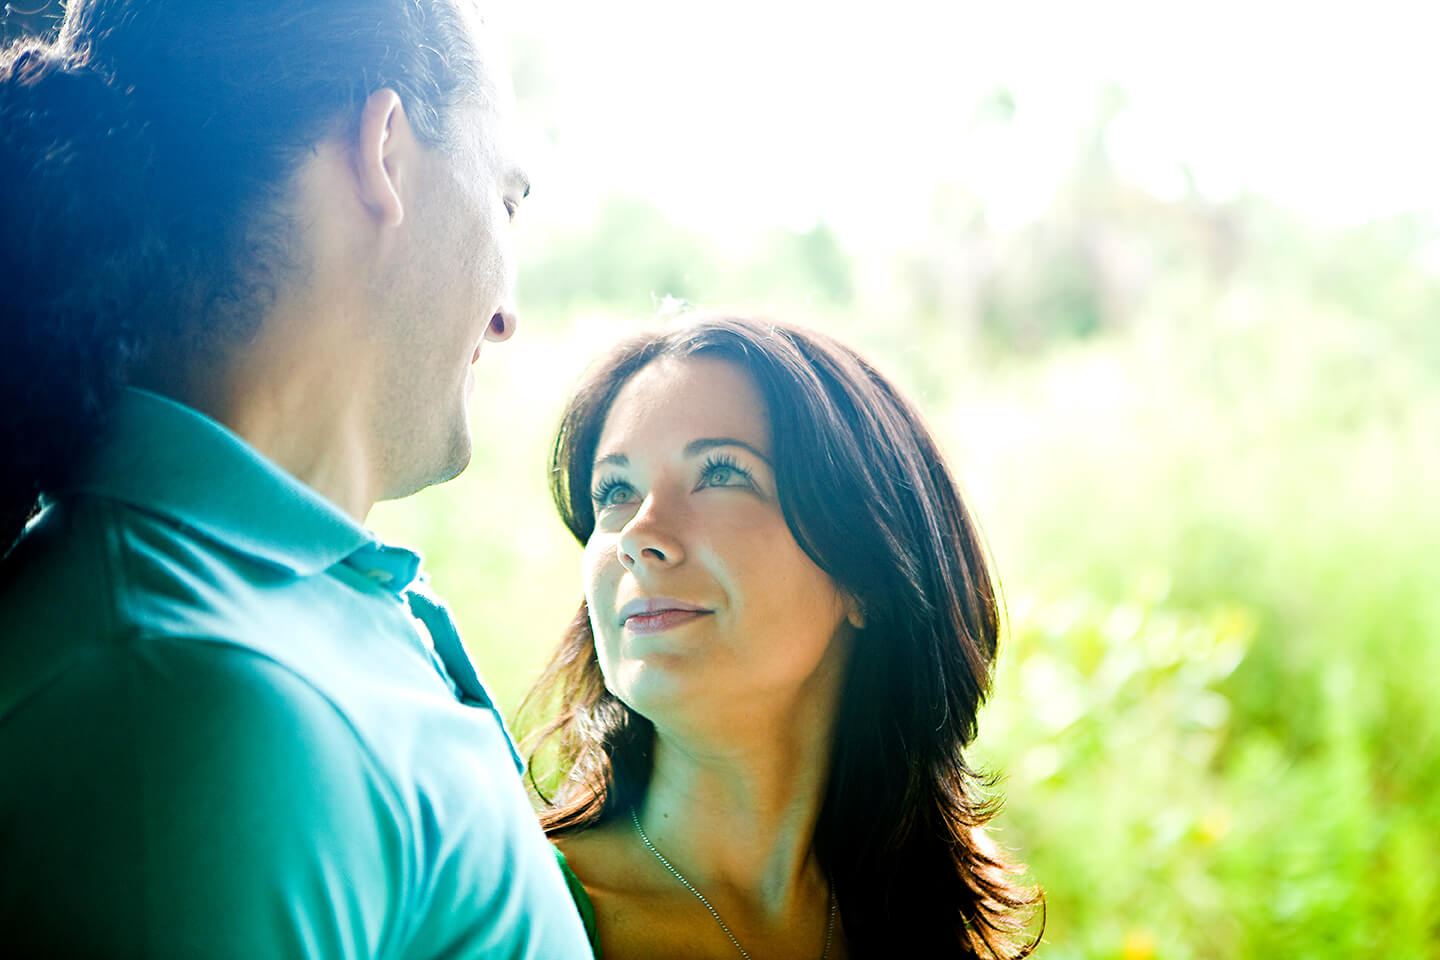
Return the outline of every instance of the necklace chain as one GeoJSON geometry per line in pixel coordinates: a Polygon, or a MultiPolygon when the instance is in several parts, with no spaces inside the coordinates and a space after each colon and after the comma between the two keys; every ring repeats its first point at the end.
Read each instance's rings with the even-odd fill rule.
{"type": "MultiPolygon", "coordinates": [[[[663,866],[703,904],[742,957],[746,960],[751,960],[750,956],[706,897],[692,884],[657,850],[644,831],[635,808],[631,807],[630,814],[637,833],[645,846],[663,866]]],[[[832,884],[829,889],[829,910],[824,947],[820,960],[827,960],[830,951],[837,906],[832,884]]]]}

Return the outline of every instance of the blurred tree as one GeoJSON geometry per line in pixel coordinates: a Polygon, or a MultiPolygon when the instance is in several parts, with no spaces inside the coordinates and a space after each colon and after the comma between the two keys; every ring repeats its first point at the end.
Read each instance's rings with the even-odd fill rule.
{"type": "Polygon", "coordinates": [[[707,237],[674,223],[646,199],[623,195],[606,201],[595,220],[583,228],[553,235],[522,262],[520,269],[526,307],[558,312],[602,304],[628,312],[646,312],[667,298],[693,303],[748,304],[761,309],[778,304],[808,303],[818,307],[839,308],[849,305],[855,296],[851,260],[834,230],[822,222],[803,232],[780,228],[758,235],[739,252],[728,252],[707,237]]]}
{"type": "Polygon", "coordinates": [[[527,306],[558,311],[603,303],[626,312],[645,312],[665,296],[693,302],[715,295],[718,252],[709,240],[670,221],[648,201],[626,195],[609,200],[593,223],[582,229],[553,235],[540,252],[520,265],[520,284],[527,306]]]}
{"type": "Polygon", "coordinates": [[[831,307],[842,307],[850,304],[854,295],[851,261],[837,234],[826,223],[820,223],[806,231],[776,230],[767,234],[747,257],[748,262],[738,288],[730,292],[728,296],[743,296],[752,300],[797,299],[831,307]]]}

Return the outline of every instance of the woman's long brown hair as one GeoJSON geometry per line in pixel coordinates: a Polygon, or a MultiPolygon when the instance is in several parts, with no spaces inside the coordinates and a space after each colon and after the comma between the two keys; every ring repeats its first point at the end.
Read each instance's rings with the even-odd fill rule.
{"type": "MultiPolygon", "coordinates": [[[[916,410],[865,359],[826,336],[789,326],[745,318],[709,317],[677,329],[629,339],[601,358],[582,381],[565,410],[553,450],[552,494],[564,522],[583,545],[595,527],[589,488],[595,449],[610,404],[627,379],[659,356],[704,356],[731,362],[753,377],[770,413],[779,501],[794,538],[839,587],[858,600],[864,615],[846,670],[830,769],[815,840],[817,855],[835,887],[847,938],[856,957],[887,956],[902,942],[911,956],[1027,957],[1039,940],[1023,934],[1042,898],[982,835],[999,808],[989,781],[969,765],[964,752],[976,735],[978,710],[988,691],[998,640],[999,611],[980,538],[938,449],[916,410]]],[[[551,716],[528,737],[531,782],[545,804],[541,821],[552,836],[580,830],[624,814],[647,790],[654,728],[605,688],[583,602],[553,659],[522,705],[521,717],[551,716]]]]}

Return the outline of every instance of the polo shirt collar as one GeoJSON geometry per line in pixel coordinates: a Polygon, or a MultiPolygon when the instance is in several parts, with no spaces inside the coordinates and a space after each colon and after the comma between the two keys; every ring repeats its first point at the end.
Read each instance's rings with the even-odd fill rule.
{"type": "Polygon", "coordinates": [[[367,559],[379,555],[396,575],[386,586],[398,592],[414,576],[420,560],[408,551],[385,546],[328,500],[277,466],[222,424],[181,403],[131,387],[124,392],[97,455],[71,490],[117,500],[175,521],[233,549],[304,576],[317,574],[366,547],[367,559]]]}

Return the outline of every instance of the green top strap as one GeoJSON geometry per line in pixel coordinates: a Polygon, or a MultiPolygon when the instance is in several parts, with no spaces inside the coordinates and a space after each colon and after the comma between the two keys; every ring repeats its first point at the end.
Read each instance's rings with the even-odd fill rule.
{"type": "Polygon", "coordinates": [[[594,906],[582,883],[570,867],[563,853],[552,844],[556,858],[567,886],[579,913],[596,960],[601,960],[601,953],[597,930],[594,906]]]}

